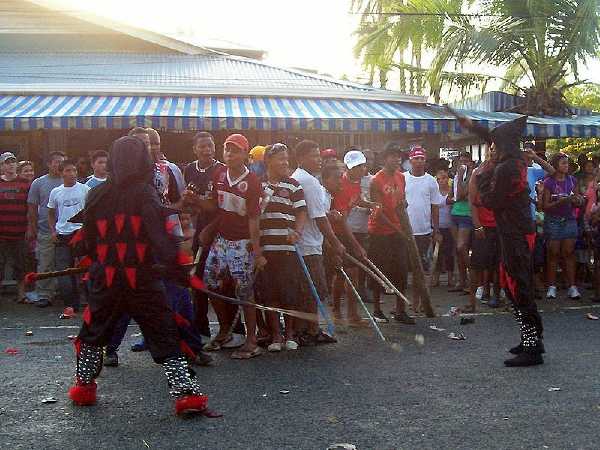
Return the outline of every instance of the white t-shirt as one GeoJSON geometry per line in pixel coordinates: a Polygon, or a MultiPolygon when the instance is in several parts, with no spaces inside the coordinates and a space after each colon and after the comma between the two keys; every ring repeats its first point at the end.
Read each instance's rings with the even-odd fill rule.
{"type": "Polygon", "coordinates": [[[447,204],[447,199],[449,194],[440,194],[439,215],[439,229],[447,229],[452,227],[452,222],[451,213],[452,205],[447,204]]]}
{"type": "Polygon", "coordinates": [[[325,217],[330,208],[331,198],[327,194],[324,188],[316,178],[305,170],[301,168],[297,168],[291,176],[294,179],[301,185],[304,192],[308,217],[298,243],[298,247],[302,256],[315,255],[322,255],[323,236],[316,223],[317,218],[325,217]]]}
{"type": "Polygon", "coordinates": [[[84,184],[77,182],[73,187],[65,187],[63,184],[53,189],[50,193],[48,204],[48,208],[53,208],[56,212],[56,232],[61,235],[67,235],[77,231],[83,225],[69,222],[67,221],[74,216],[84,208],[86,197],[90,188],[84,184]]]}
{"type": "MultiPolygon", "coordinates": [[[[358,206],[354,206],[349,213],[346,220],[349,228],[354,233],[368,233],[368,221],[371,211],[370,209],[358,206]]],[[[360,182],[361,190],[361,199],[369,201],[370,199],[370,186],[373,175],[367,175],[362,177],[360,182]]]]}
{"type": "Polygon", "coordinates": [[[409,172],[404,173],[406,185],[405,190],[406,200],[408,204],[407,211],[414,235],[426,235],[432,233],[431,216],[431,205],[439,205],[441,201],[438,184],[432,176],[426,173],[419,177],[414,176],[409,172]]]}

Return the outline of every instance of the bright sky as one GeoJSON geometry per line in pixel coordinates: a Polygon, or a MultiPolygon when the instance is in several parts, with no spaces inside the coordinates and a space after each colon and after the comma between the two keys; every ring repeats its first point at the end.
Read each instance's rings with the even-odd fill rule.
{"type": "MultiPolygon", "coordinates": [[[[267,61],[279,65],[312,69],[338,77],[346,74],[351,80],[365,79],[359,61],[355,60],[353,53],[355,38],[353,34],[359,19],[357,15],[349,13],[352,0],[129,0],[57,0],[69,9],[80,8],[140,27],[153,29],[157,31],[193,33],[198,39],[221,39],[268,51],[267,61]]],[[[600,62],[594,61],[588,69],[583,69],[581,75],[591,81],[600,82],[600,62]]]]}

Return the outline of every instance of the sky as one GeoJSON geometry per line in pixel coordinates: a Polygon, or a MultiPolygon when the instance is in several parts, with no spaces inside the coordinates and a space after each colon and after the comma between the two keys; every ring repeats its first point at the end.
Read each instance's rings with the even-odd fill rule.
{"type": "MultiPolygon", "coordinates": [[[[54,0],[66,9],[83,9],[140,27],[171,33],[182,32],[200,39],[217,39],[230,41],[267,51],[266,61],[278,65],[315,70],[336,77],[346,76],[353,81],[367,81],[359,60],[354,59],[353,48],[356,38],[352,35],[359,21],[359,15],[350,13],[352,0],[142,0],[54,0]]],[[[589,67],[581,70],[581,77],[600,84],[600,61],[594,61],[589,67]]],[[[497,69],[488,66],[485,73],[499,73],[497,69]]],[[[466,68],[474,72],[482,68],[466,68]]],[[[390,84],[393,89],[393,79],[390,84]]]]}

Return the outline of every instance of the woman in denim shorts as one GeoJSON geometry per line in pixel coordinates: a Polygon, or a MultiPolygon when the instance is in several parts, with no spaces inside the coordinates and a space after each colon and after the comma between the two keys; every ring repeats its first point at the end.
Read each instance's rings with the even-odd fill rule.
{"type": "Polygon", "coordinates": [[[575,213],[575,209],[582,204],[582,198],[577,192],[577,182],[575,177],[568,175],[569,163],[568,158],[565,154],[559,153],[550,160],[556,172],[544,181],[543,207],[545,212],[544,225],[544,234],[547,244],[547,280],[548,286],[547,299],[555,299],[557,294],[556,281],[556,270],[559,259],[563,259],[565,263],[566,280],[569,286],[568,295],[570,299],[580,299],[580,294],[575,284],[575,255],[574,250],[578,232],[578,228],[575,213]]]}

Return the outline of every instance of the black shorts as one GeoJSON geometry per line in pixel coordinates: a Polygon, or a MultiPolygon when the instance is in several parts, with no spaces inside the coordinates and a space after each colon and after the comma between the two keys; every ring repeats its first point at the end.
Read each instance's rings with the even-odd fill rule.
{"type": "Polygon", "coordinates": [[[256,281],[257,299],[259,303],[268,306],[280,306],[286,308],[295,308],[299,302],[299,291],[301,287],[301,282],[304,277],[299,264],[298,256],[292,252],[264,252],[264,255],[267,260],[267,265],[258,273],[256,281]]]}
{"type": "Polygon", "coordinates": [[[497,269],[500,261],[500,246],[497,231],[495,227],[484,227],[485,239],[479,239],[473,236],[472,243],[470,266],[471,269],[480,271],[497,269]]]}
{"type": "MultiPolygon", "coordinates": [[[[369,247],[368,254],[369,258],[390,281],[393,285],[401,291],[406,289],[408,265],[408,255],[405,241],[401,235],[396,233],[388,235],[379,235],[371,234],[369,237],[369,247]]],[[[371,279],[371,287],[381,289],[380,285],[371,279]]]]}

